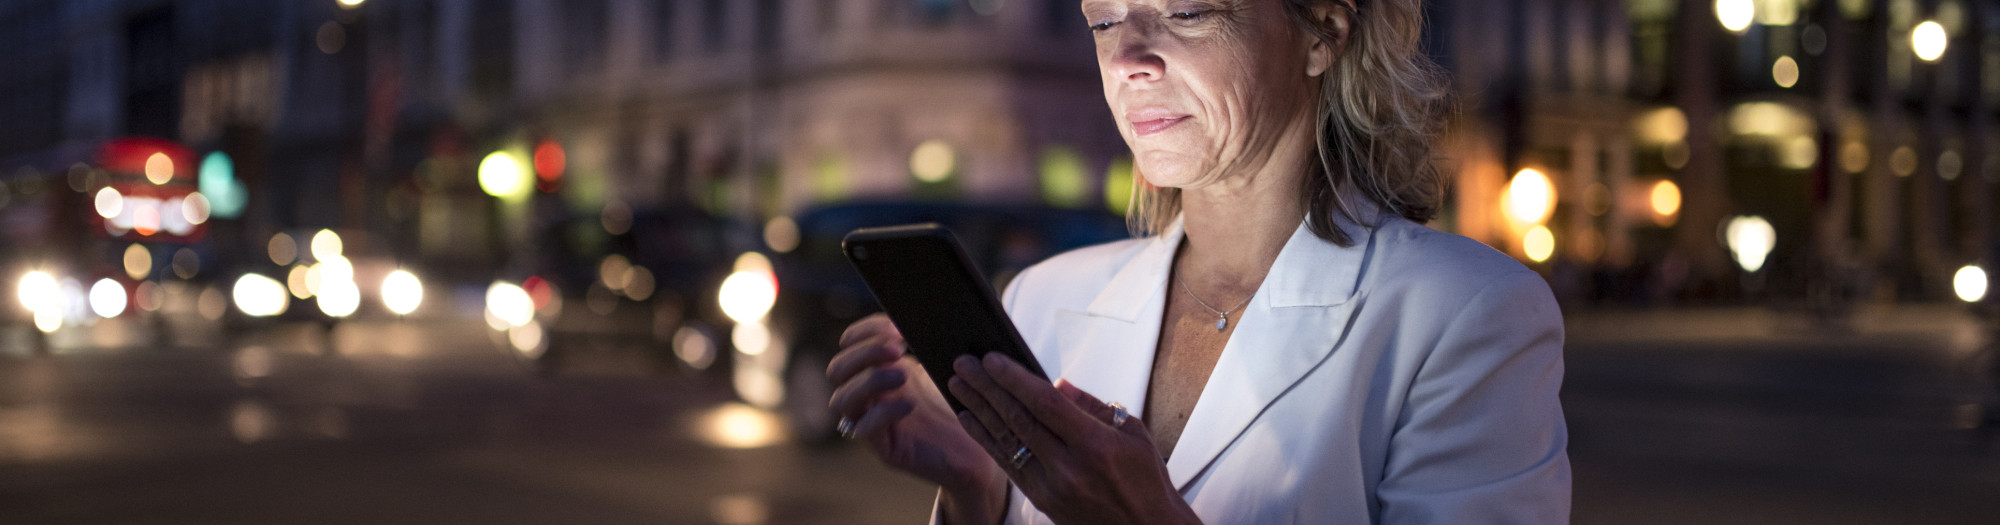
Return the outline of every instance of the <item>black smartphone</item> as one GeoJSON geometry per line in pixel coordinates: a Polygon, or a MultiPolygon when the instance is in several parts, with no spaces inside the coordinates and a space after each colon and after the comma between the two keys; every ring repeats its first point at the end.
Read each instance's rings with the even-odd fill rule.
{"type": "Polygon", "coordinates": [[[965,409],[946,387],[953,374],[952,361],[961,355],[981,356],[996,351],[1011,358],[1045,381],[1049,379],[1007,316],[996,294],[949,230],[935,223],[857,229],[846,236],[841,244],[846,257],[855,266],[885,312],[904,337],[910,349],[956,412],[965,409]]]}

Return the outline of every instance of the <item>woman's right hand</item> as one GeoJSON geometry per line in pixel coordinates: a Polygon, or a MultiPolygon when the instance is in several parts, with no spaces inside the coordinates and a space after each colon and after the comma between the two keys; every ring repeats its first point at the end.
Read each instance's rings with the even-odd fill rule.
{"type": "Polygon", "coordinates": [[[875,314],[851,324],[840,339],[841,351],[829,362],[828,376],[837,387],[829,401],[834,411],[854,423],[850,437],[863,442],[885,464],[941,485],[941,510],[951,523],[989,523],[998,521],[1006,496],[1006,474],[966,432],[936,385],[914,357],[906,354],[907,344],[886,315],[875,314]]]}

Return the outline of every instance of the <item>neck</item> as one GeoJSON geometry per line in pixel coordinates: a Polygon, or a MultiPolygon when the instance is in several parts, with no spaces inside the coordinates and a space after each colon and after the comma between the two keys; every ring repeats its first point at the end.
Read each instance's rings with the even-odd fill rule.
{"type": "Polygon", "coordinates": [[[1177,261],[1178,271],[1198,288],[1238,290],[1246,294],[1255,290],[1303,219],[1305,211],[1298,195],[1301,177],[1306,175],[1310,149],[1295,143],[1278,147],[1265,163],[1247,173],[1239,173],[1203,187],[1183,191],[1182,202],[1185,240],[1177,261]]]}

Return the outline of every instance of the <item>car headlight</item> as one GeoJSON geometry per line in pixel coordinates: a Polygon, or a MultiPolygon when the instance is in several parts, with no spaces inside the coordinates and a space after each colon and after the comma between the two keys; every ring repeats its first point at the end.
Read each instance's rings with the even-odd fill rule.
{"type": "Polygon", "coordinates": [[[756,252],[748,252],[738,258],[733,273],[726,278],[718,289],[718,301],[724,313],[738,323],[746,323],[762,319],[774,306],[778,290],[778,284],[768,259],[756,252]]]}

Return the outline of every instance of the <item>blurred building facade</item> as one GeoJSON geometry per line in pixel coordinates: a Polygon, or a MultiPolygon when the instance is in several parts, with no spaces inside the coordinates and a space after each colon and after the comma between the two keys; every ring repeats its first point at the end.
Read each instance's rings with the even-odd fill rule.
{"type": "MultiPolygon", "coordinates": [[[[333,0],[27,0],[0,5],[10,71],[0,109],[0,171],[18,194],[22,178],[53,177],[82,145],[126,135],[168,136],[199,152],[227,151],[253,198],[241,224],[216,230],[248,247],[282,229],[333,226],[369,229],[437,264],[475,264],[520,243],[541,218],[634,208],[697,207],[758,222],[820,203],[869,198],[968,199],[1115,207],[1130,188],[1129,162],[1102,99],[1087,32],[1073,0],[365,0],[349,5],[333,0]],[[478,166],[494,152],[507,152],[521,170],[543,176],[522,199],[497,199],[481,191],[478,166]]],[[[1430,2],[1426,47],[1453,75],[1460,110],[1440,151],[1456,180],[1452,204],[1437,225],[1487,242],[1543,269],[1566,297],[1648,301],[1765,295],[1826,300],[1948,298],[1954,269],[1989,257],[2000,168],[2000,134],[1993,126],[2000,82],[2000,7],[1963,0],[1441,0],[1430,2]],[[1773,226],[1770,262],[1754,273],[1733,262],[1725,231],[1732,217],[1755,215],[1773,226]],[[1542,219],[1509,218],[1509,180],[1524,168],[1546,174],[1553,187],[1553,209],[1542,219]],[[1918,57],[1914,33],[1933,21],[1949,44],[1935,61],[1918,57]]]]}
{"type": "Polygon", "coordinates": [[[1452,2],[1434,9],[1434,48],[1454,75],[1463,110],[1446,153],[1458,176],[1453,228],[1527,259],[1526,225],[1502,210],[1510,175],[1534,168],[1552,179],[1557,203],[1544,225],[1555,239],[1553,259],[1544,266],[1559,290],[1573,296],[1630,299],[1696,299],[1768,294],[1831,305],[1858,300],[1949,299],[1956,269],[1992,258],[1995,183],[2000,180],[2000,138],[1992,126],[2000,96],[2000,4],[1954,0],[1533,0],[1504,2],[1452,2]],[[1764,218],[1776,235],[1767,262],[1754,274],[1733,263],[1727,239],[1731,217],[1764,218]],[[1922,47],[1948,41],[1941,56],[1925,59],[1922,47]],[[1655,192],[1665,180],[1675,192],[1655,192]],[[1942,30],[1925,34],[1926,21],[1942,30]]]}

